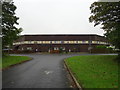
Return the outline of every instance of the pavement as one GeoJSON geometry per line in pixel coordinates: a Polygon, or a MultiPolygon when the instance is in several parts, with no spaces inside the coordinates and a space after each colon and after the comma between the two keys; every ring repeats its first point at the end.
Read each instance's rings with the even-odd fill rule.
{"type": "Polygon", "coordinates": [[[71,85],[67,76],[68,72],[67,74],[65,67],[64,69],[63,61],[64,59],[72,56],[85,55],[92,55],[90,54],[25,54],[21,55],[24,56],[28,56],[33,58],[33,60],[17,65],[7,69],[2,72],[2,87],[5,88],[70,88],[71,86],[71,85]]]}

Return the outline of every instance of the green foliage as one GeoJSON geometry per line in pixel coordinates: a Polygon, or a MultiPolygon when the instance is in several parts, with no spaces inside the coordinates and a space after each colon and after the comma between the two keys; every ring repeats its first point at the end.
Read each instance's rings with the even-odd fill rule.
{"type": "Polygon", "coordinates": [[[2,68],[5,68],[10,66],[16,64],[20,63],[24,61],[30,60],[32,58],[25,56],[5,56],[7,57],[3,57],[2,62],[2,68]]]}
{"type": "Polygon", "coordinates": [[[15,16],[15,11],[17,7],[16,7],[12,1],[10,2],[6,2],[4,1],[0,3],[2,3],[2,26],[1,24],[2,30],[2,39],[3,49],[5,46],[9,46],[7,45],[11,46],[14,40],[16,40],[18,38],[19,34],[22,30],[20,27],[19,29],[14,26],[19,24],[18,23],[17,21],[19,18],[15,16]]]}
{"type": "Polygon", "coordinates": [[[91,7],[90,7],[92,15],[90,16],[89,20],[90,22],[94,22],[95,24],[94,26],[101,24],[102,25],[102,29],[104,29],[105,33],[106,31],[105,35],[108,39],[116,48],[120,49],[120,2],[94,2],[92,5],[91,3],[91,7]]]}
{"type": "Polygon", "coordinates": [[[108,46],[107,48],[110,49],[112,49],[113,51],[114,47],[112,47],[108,46]]]}
{"type": "Polygon", "coordinates": [[[63,53],[63,48],[61,46],[59,49],[60,54],[61,53],[63,53]]]}
{"type": "Polygon", "coordinates": [[[91,90],[94,88],[118,88],[119,84],[118,83],[118,77],[120,74],[119,72],[118,74],[118,64],[115,60],[115,58],[118,56],[108,55],[95,55],[93,56],[76,56],[68,58],[65,60],[68,66],[69,67],[76,78],[79,84],[82,85],[83,88],[92,88],[91,90]]]}
{"type": "Polygon", "coordinates": [[[103,45],[100,45],[96,46],[96,48],[107,48],[107,46],[103,45]]]}

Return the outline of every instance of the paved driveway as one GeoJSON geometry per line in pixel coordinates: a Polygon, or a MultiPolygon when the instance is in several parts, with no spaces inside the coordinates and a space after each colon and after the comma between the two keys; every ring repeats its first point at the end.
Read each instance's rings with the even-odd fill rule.
{"type": "Polygon", "coordinates": [[[68,88],[70,87],[69,80],[68,81],[66,70],[64,68],[63,63],[63,59],[67,57],[74,56],[72,55],[67,55],[51,54],[29,54],[31,55],[26,55],[33,58],[33,60],[29,61],[19,65],[15,66],[4,71],[3,72],[3,88],[68,88]]]}
{"type": "Polygon", "coordinates": [[[67,77],[67,73],[65,69],[64,68],[63,63],[63,59],[69,57],[77,55],[81,55],[79,54],[64,54],[66,55],[58,54],[30,54],[26,55],[29,56],[33,58],[33,60],[26,62],[16,66],[10,68],[4,71],[3,70],[2,76],[3,74],[2,80],[3,78],[3,88],[70,88],[70,84],[68,79],[67,77]]]}

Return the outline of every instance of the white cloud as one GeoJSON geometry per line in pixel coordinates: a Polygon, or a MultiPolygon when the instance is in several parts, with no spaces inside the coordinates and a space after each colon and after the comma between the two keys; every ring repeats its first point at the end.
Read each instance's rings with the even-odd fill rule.
{"type": "Polygon", "coordinates": [[[87,34],[89,33],[94,34],[98,34],[102,35],[103,34],[103,30],[102,29],[101,31],[99,26],[96,27],[95,28],[91,22],[90,24],[88,19],[90,15],[90,11],[89,8],[92,2],[93,4],[94,0],[89,1],[89,2],[81,0],[33,0],[14,0],[15,4],[17,7],[17,12],[16,10],[17,16],[21,17],[19,21],[20,25],[24,30],[22,33],[23,34],[49,34],[53,33],[58,34],[83,34],[81,33],[87,34]]]}

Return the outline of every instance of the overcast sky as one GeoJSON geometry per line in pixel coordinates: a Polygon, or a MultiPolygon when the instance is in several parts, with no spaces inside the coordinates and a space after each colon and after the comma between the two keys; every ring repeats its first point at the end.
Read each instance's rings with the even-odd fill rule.
{"type": "Polygon", "coordinates": [[[85,0],[87,1],[79,0],[14,0],[15,4],[17,7],[16,13],[19,18],[20,18],[18,22],[19,22],[19,27],[22,27],[23,29],[22,35],[23,34],[94,34],[103,35],[103,31],[104,30],[100,29],[100,26],[94,27],[94,25],[93,23],[89,23],[90,9],[89,10],[90,5],[96,0],[85,0]]]}

